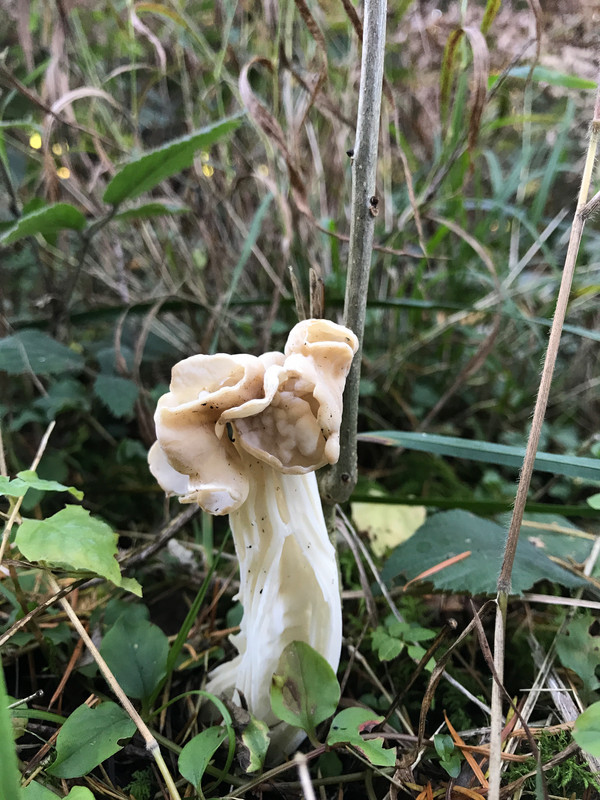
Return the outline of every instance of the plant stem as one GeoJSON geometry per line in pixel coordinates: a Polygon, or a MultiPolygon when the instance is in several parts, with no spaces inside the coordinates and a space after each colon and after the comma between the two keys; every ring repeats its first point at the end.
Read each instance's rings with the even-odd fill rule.
{"type": "MultiPolygon", "coordinates": [[[[180,800],[180,796],[160,751],[158,743],[151,732],[121,688],[115,677],[66,598],[61,598],[58,603],[66,614],[93,657],[100,671],[119,701],[138,729],[144,740],[148,751],[154,759],[166,784],[171,800],[180,800]]],[[[47,576],[53,593],[59,592],[60,588],[52,576],[47,576]]]]}
{"type": "Polygon", "coordinates": [[[364,5],[364,26],[356,137],[353,156],[352,171],[351,223],[350,232],[349,259],[344,312],[344,324],[358,336],[359,346],[346,382],[340,440],[341,449],[339,461],[322,475],[321,491],[324,501],[329,504],[341,503],[348,499],[357,482],[357,428],[361,358],[375,218],[377,214],[376,176],[386,25],[387,0],[368,0],[364,5]]]}
{"type": "MultiPolygon", "coordinates": [[[[17,518],[24,496],[15,499],[12,505],[10,515],[3,532],[0,544],[0,564],[2,563],[12,528],[17,518]]],[[[51,434],[55,426],[56,422],[53,420],[48,426],[43,436],[35,456],[30,467],[32,471],[36,470],[42,457],[48,443],[51,434]]]]}
{"type": "MultiPolygon", "coordinates": [[[[555,312],[551,328],[531,426],[506,543],[503,561],[497,585],[497,605],[494,641],[494,664],[500,683],[503,679],[504,652],[507,604],[511,586],[511,575],[522,521],[549,396],[562,330],[565,318],[584,224],[596,203],[596,196],[587,204],[600,132],[600,88],[597,94],[588,148],[577,205],[572,226],[555,312]]],[[[495,681],[492,693],[492,708],[490,742],[490,783],[488,800],[499,800],[501,772],[502,690],[495,681]]]]}

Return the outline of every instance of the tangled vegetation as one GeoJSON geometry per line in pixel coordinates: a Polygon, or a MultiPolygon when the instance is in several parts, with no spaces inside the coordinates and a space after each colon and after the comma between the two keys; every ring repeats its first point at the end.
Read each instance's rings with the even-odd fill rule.
{"type": "MultiPolygon", "coordinates": [[[[6,688],[0,687],[0,797],[33,798],[271,797],[478,798],[487,796],[494,598],[505,537],[565,257],[594,109],[598,12],[581,0],[534,3],[389,3],[377,184],[371,207],[375,227],[360,389],[359,480],[350,502],[338,509],[335,536],[342,588],[344,641],[338,676],[309,648],[295,645],[282,656],[271,700],[275,716],[308,732],[299,756],[282,764],[265,763],[266,727],[245,709],[205,692],[209,672],[235,654],[229,637],[241,624],[238,569],[227,521],[166,498],[147,468],[157,400],[167,392],[173,364],[193,354],[281,351],[289,332],[303,315],[343,321],[363,11],[347,0],[197,0],[151,3],[128,0],[29,0],[8,4],[0,71],[0,485],[4,531],[0,553],[0,648],[6,688]],[[288,701],[290,681],[299,690],[299,706],[288,701]]],[[[592,216],[583,237],[513,574],[509,606],[504,684],[518,711],[505,704],[503,796],[593,797],[600,792],[599,646],[600,385],[600,233],[592,216]]]]}

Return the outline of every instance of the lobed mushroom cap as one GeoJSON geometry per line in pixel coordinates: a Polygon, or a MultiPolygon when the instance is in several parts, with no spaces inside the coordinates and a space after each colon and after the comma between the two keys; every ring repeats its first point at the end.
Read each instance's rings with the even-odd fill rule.
{"type": "Polygon", "coordinates": [[[327,320],[306,320],[295,326],[290,333],[284,354],[272,352],[261,356],[216,354],[212,356],[198,355],[183,360],[173,367],[170,391],[159,399],[155,417],[158,443],[149,452],[150,469],[167,494],[178,494],[182,502],[196,502],[212,514],[226,514],[240,507],[248,493],[248,471],[254,457],[285,473],[305,473],[338,460],[343,388],[358,342],[352,331],[327,320]]]}

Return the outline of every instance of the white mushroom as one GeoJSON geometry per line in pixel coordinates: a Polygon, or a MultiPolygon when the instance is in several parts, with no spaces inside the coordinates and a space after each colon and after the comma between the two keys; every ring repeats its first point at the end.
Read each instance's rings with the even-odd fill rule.
{"type": "Polygon", "coordinates": [[[270,724],[272,743],[279,752],[290,752],[304,735],[277,721],[270,709],[270,684],[283,649],[294,640],[311,644],[336,670],[341,650],[341,603],[335,552],[326,530],[314,470],[338,460],[343,386],[358,343],[352,331],[325,320],[307,320],[296,325],[290,334],[283,354],[192,356],[173,367],[170,392],[160,398],[155,415],[157,438],[149,454],[150,469],[166,493],[180,495],[180,502],[197,502],[210,514],[229,514],[240,570],[239,598],[244,610],[239,634],[230,637],[240,654],[212,671],[207,689],[215,693],[243,694],[251,713],[270,724]]]}

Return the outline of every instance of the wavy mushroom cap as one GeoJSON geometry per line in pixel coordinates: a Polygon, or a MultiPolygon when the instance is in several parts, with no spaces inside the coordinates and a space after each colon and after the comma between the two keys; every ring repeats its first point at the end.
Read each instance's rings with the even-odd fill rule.
{"type": "Polygon", "coordinates": [[[183,503],[196,502],[210,513],[219,515],[228,514],[244,502],[248,492],[246,468],[238,451],[219,422],[223,413],[233,406],[238,406],[262,393],[265,365],[255,356],[218,354],[213,356],[198,355],[185,359],[174,366],[169,392],[159,399],[155,416],[158,447],[152,448],[149,457],[150,470],[166,492],[180,494],[183,503]]]}
{"type": "Polygon", "coordinates": [[[339,453],[339,432],[341,421],[343,388],[358,342],[352,331],[326,320],[307,320],[295,326],[290,333],[284,354],[272,352],[259,357],[247,355],[192,356],[174,365],[169,393],[160,398],[155,416],[158,443],[149,451],[150,470],[166,492],[180,495],[181,502],[196,502],[212,514],[228,514],[243,504],[248,492],[248,454],[286,473],[305,473],[337,460],[339,453]]]}

